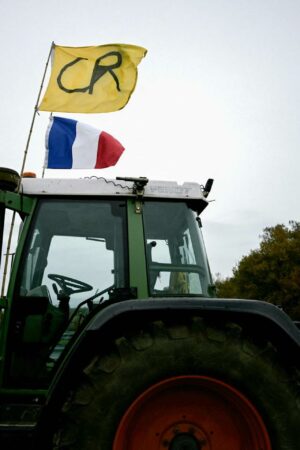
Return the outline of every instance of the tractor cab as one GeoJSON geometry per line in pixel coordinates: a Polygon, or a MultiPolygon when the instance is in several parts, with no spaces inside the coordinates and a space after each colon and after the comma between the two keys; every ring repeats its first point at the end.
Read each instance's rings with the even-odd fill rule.
{"type": "Polygon", "coordinates": [[[21,230],[6,300],[9,319],[6,323],[7,342],[4,372],[8,384],[26,386],[40,381],[41,385],[47,383],[56,369],[57,363],[68,344],[94,315],[109,302],[118,302],[133,299],[155,299],[188,297],[195,298],[212,296],[212,282],[201,234],[201,221],[199,215],[207,205],[205,189],[195,183],[149,182],[145,178],[113,180],[95,179],[65,180],[24,178],[19,193],[14,193],[15,208],[22,218],[21,230]],[[27,211],[19,211],[25,203],[27,211]]]}

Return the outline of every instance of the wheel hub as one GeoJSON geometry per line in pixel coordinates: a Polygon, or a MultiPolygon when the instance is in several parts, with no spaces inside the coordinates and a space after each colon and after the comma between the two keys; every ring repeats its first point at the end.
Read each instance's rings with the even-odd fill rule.
{"type": "Polygon", "coordinates": [[[146,450],[241,450],[271,450],[270,439],[262,418],[256,409],[242,393],[231,386],[219,380],[203,376],[180,376],[167,379],[152,386],[138,397],[129,407],[120,422],[114,441],[113,450],[135,450],[139,448],[146,450]]]}
{"type": "Polygon", "coordinates": [[[198,440],[196,440],[194,436],[187,434],[180,434],[176,436],[175,436],[171,443],[169,447],[169,450],[201,450],[202,446],[200,446],[200,444],[198,440]]]}
{"type": "Polygon", "coordinates": [[[209,450],[209,447],[204,448],[208,442],[207,438],[201,429],[190,422],[184,421],[177,423],[173,424],[163,433],[161,435],[159,450],[209,450]]]}

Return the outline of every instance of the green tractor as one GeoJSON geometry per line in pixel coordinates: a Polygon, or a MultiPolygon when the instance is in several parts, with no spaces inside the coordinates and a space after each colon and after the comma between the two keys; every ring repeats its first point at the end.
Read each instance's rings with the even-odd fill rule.
{"type": "MultiPolygon", "coordinates": [[[[8,169],[0,169],[0,211],[1,237],[7,237],[4,225],[6,211],[11,209],[16,225],[16,249],[11,262],[2,261],[5,282],[10,265],[7,293],[3,288],[0,303],[0,449],[9,450],[22,448],[39,450],[299,450],[300,442],[300,331],[294,322],[278,307],[259,301],[216,298],[202,237],[200,215],[207,206],[212,179],[203,186],[195,183],[155,182],[142,177],[111,180],[93,177],[88,179],[57,179],[19,178],[17,173],[8,169]]],[[[8,241],[15,242],[11,233],[8,241]]]]}

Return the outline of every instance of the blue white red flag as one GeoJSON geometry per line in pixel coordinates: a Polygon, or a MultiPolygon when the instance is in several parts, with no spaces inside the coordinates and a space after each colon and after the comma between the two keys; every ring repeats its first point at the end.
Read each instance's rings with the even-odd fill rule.
{"type": "Polygon", "coordinates": [[[45,168],[52,169],[99,169],[114,166],[118,161],[125,148],[112,136],[89,125],[76,121],[76,120],[52,116],[50,122],[46,136],[46,147],[45,168]]]}

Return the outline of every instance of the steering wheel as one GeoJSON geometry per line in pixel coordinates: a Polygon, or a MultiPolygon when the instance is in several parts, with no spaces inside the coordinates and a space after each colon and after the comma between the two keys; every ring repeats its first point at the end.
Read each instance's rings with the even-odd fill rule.
{"type": "MultiPolygon", "coordinates": [[[[56,282],[64,295],[69,296],[76,293],[85,292],[92,290],[93,288],[92,286],[84,282],[77,280],[73,278],[58,274],[48,274],[48,278],[56,282]]],[[[56,292],[57,288],[53,288],[58,295],[58,292],[56,292]]]]}

